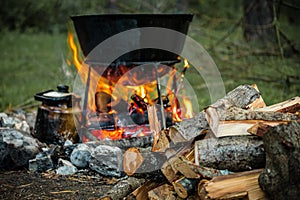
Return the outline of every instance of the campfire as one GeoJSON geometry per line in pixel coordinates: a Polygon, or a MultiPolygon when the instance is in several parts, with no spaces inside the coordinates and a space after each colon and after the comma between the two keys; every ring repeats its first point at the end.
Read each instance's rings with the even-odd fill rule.
{"type": "MultiPolygon", "coordinates": [[[[72,32],[68,32],[68,41],[73,53],[72,61],[78,72],[80,81],[84,87],[83,93],[69,92],[68,86],[58,84],[57,91],[49,90],[36,94],[35,99],[42,102],[38,109],[34,130],[27,123],[24,116],[10,116],[0,112],[0,161],[0,168],[8,169],[28,166],[29,171],[42,172],[48,176],[71,176],[77,173],[96,173],[102,184],[115,183],[104,194],[95,192],[101,200],[112,199],[257,199],[288,199],[298,196],[300,190],[298,177],[299,167],[300,97],[295,97],[273,105],[266,105],[256,85],[240,85],[198,113],[193,110],[193,104],[189,94],[183,93],[185,73],[190,69],[188,60],[179,58],[178,54],[152,49],[143,49],[123,54],[108,64],[101,60],[93,60],[88,56],[97,45],[112,35],[133,28],[154,26],[169,28],[186,33],[192,15],[116,15],[73,17],[80,47],[72,32]]],[[[78,191],[62,190],[61,194],[71,193],[77,195],[78,191]]],[[[175,41],[174,45],[182,46],[182,41],[175,41]]],[[[89,177],[83,182],[90,182],[93,178],[89,177]]],[[[132,40],[124,40],[128,46],[132,40]]],[[[19,187],[23,188],[32,185],[26,184],[19,187]]]]}
{"type": "MultiPolygon", "coordinates": [[[[72,61],[68,61],[69,64],[73,63],[77,70],[83,83],[86,87],[86,93],[83,99],[81,123],[82,128],[86,129],[82,135],[82,141],[85,142],[92,140],[114,140],[125,139],[133,137],[151,136],[152,132],[149,121],[153,120],[153,116],[149,116],[149,107],[155,107],[157,117],[160,122],[160,127],[165,129],[184,119],[193,118],[193,107],[191,101],[188,96],[181,95],[181,91],[185,73],[189,67],[189,62],[185,59],[181,59],[178,55],[160,50],[151,49],[147,50],[140,50],[126,54],[122,56],[106,67],[102,65],[103,61],[99,60],[89,63],[88,58],[82,58],[81,48],[85,57],[90,53],[97,44],[116,33],[134,28],[147,27],[151,26],[165,28],[169,28],[186,34],[188,25],[192,18],[192,15],[102,15],[98,16],[80,16],[72,17],[81,49],[78,45],[72,32],[68,32],[68,44],[73,53],[72,61]],[[175,66],[179,63],[184,61],[184,65],[181,71],[175,66]],[[104,30],[99,31],[99,27],[107,27],[108,30],[104,30]],[[137,23],[132,26],[133,21],[137,23]],[[170,17],[174,17],[171,21],[170,17]]],[[[183,41],[173,41],[176,46],[184,42],[183,41]]]]}

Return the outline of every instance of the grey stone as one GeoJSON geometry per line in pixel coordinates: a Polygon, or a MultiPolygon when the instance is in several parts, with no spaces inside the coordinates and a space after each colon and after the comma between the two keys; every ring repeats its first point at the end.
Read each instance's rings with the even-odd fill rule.
{"type": "Polygon", "coordinates": [[[29,136],[29,135],[14,129],[1,129],[0,132],[0,154],[1,152],[0,159],[1,163],[0,164],[0,168],[14,168],[23,166],[27,166],[29,160],[34,158],[40,151],[40,147],[36,139],[33,138],[29,136]]]}
{"type": "Polygon", "coordinates": [[[4,112],[0,113],[0,120],[2,117],[7,118],[9,116],[5,113],[4,112]]]}
{"type": "Polygon", "coordinates": [[[89,164],[89,167],[99,173],[105,176],[111,176],[120,177],[123,175],[122,170],[122,150],[119,148],[106,145],[98,145],[92,152],[89,164]]]}
{"type": "Polygon", "coordinates": [[[21,121],[21,120],[15,117],[1,117],[0,119],[0,123],[1,127],[6,127],[13,128],[15,124],[20,123],[21,121]]]}
{"type": "Polygon", "coordinates": [[[76,167],[70,162],[66,160],[64,160],[60,158],[58,162],[59,165],[61,165],[56,171],[57,174],[64,175],[70,175],[74,174],[78,171],[76,167]]]}
{"type": "Polygon", "coordinates": [[[19,123],[16,123],[14,126],[15,129],[20,130],[25,132],[30,133],[30,128],[26,121],[23,121],[19,123]]]}
{"type": "Polygon", "coordinates": [[[41,153],[35,156],[37,157],[29,161],[29,170],[33,171],[42,172],[46,171],[50,169],[53,169],[54,165],[50,155],[48,154],[41,153]]]}
{"type": "Polygon", "coordinates": [[[72,152],[70,158],[71,161],[75,166],[83,168],[88,167],[90,158],[91,156],[91,149],[88,145],[84,144],[79,144],[72,152]]]}

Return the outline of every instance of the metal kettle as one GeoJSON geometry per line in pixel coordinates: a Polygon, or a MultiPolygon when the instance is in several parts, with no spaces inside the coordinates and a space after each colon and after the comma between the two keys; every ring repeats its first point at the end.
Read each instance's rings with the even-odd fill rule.
{"type": "Polygon", "coordinates": [[[57,85],[57,91],[52,90],[48,90],[40,93],[35,94],[34,99],[43,103],[38,107],[38,109],[34,131],[34,136],[42,142],[49,144],[63,144],[66,140],[70,140],[74,143],[78,142],[79,138],[77,128],[78,121],[81,115],[80,103],[81,97],[72,93],[69,93],[69,87],[65,85],[57,85]]]}

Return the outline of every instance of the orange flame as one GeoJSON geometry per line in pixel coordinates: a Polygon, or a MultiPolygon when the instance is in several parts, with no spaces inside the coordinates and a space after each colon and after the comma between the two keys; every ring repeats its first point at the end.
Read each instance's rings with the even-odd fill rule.
{"type": "Polygon", "coordinates": [[[94,130],[93,129],[92,134],[100,140],[109,139],[114,140],[121,139],[122,137],[122,135],[124,131],[120,129],[116,129],[118,130],[94,130]]]}
{"type": "Polygon", "coordinates": [[[185,112],[184,117],[187,118],[191,118],[193,117],[193,113],[192,102],[186,97],[183,98],[183,103],[185,110],[185,112]]]}
{"type": "Polygon", "coordinates": [[[180,110],[181,109],[177,108],[176,104],[174,107],[173,105],[172,113],[172,117],[175,122],[181,122],[182,120],[180,116],[179,117],[180,110]]]}
{"type": "MultiPolygon", "coordinates": [[[[105,78],[99,75],[95,69],[91,68],[88,96],[88,110],[92,112],[96,112],[95,96],[95,92],[101,91],[111,95],[114,98],[116,94],[121,96],[124,100],[127,99],[122,93],[122,92],[127,95],[130,95],[130,90],[135,92],[138,95],[143,98],[146,103],[150,104],[154,103],[151,101],[157,97],[156,88],[156,81],[138,86],[126,86],[126,88],[119,87],[118,86],[119,90],[113,91],[114,89],[112,83],[105,78]]],[[[182,72],[178,78],[176,79],[177,68],[172,69],[169,74],[169,79],[166,88],[166,93],[170,101],[171,107],[169,108],[169,112],[172,112],[173,121],[178,122],[182,121],[183,118],[189,118],[193,117],[192,102],[187,98],[183,97],[183,103],[182,107],[179,103],[177,91],[174,91],[174,83],[178,81],[182,82],[185,74],[186,69],[190,67],[187,59],[184,59],[184,67],[182,72]]],[[[83,84],[86,84],[87,82],[89,67],[83,60],[81,52],[79,46],[74,37],[73,33],[70,30],[68,33],[68,43],[69,47],[72,52],[72,59],[67,59],[68,66],[73,63],[80,77],[83,84]]],[[[115,130],[94,130],[93,134],[98,138],[102,140],[107,138],[112,139],[121,139],[123,134],[125,130],[119,129],[115,130]]],[[[116,113],[116,111],[112,110],[109,114],[116,113]]],[[[141,132],[138,136],[144,135],[146,133],[141,132]]],[[[131,81],[135,78],[134,77],[130,77],[131,81]]],[[[140,112],[144,112],[141,108],[140,112]]],[[[134,81],[138,83],[138,80],[134,81]]],[[[183,83],[178,83],[181,85],[183,83]]]]}
{"type": "MultiPolygon", "coordinates": [[[[112,86],[110,85],[108,80],[101,76],[92,68],[91,69],[88,96],[88,102],[87,109],[91,111],[96,111],[95,96],[95,91],[102,91],[107,93],[113,96],[112,93],[112,86]]],[[[68,44],[73,54],[72,59],[74,65],[81,79],[82,83],[86,85],[88,76],[89,66],[85,63],[80,55],[80,49],[78,44],[76,44],[75,39],[72,32],[70,30],[68,33],[68,44]]]]}
{"type": "MultiPolygon", "coordinates": [[[[68,34],[68,42],[69,46],[73,53],[73,62],[78,72],[79,71],[80,71],[81,66],[82,62],[82,60],[80,56],[79,55],[79,51],[75,42],[74,37],[72,33],[72,32],[69,31],[68,34]]],[[[68,62],[69,65],[72,65],[70,64],[72,63],[68,62]]]]}

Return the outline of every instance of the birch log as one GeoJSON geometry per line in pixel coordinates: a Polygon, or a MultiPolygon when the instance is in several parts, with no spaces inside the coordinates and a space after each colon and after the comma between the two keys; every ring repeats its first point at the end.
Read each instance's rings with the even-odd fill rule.
{"type": "MultiPolygon", "coordinates": [[[[169,137],[174,143],[190,141],[196,137],[204,133],[209,129],[209,125],[206,119],[206,113],[203,111],[197,115],[193,118],[186,120],[182,121],[182,122],[175,125],[170,128],[169,137]]],[[[255,86],[247,85],[241,85],[230,92],[223,98],[214,103],[209,107],[217,107],[223,104],[227,107],[231,107],[231,106],[240,108],[245,109],[249,108],[256,101],[261,101],[261,97],[259,92],[255,86]]],[[[261,104],[259,104],[259,108],[265,106],[264,102],[261,104]]]]}
{"type": "Polygon", "coordinates": [[[233,136],[235,137],[228,136],[230,137],[216,138],[212,138],[196,141],[195,146],[195,164],[202,166],[222,170],[226,169],[233,172],[242,171],[260,168],[263,168],[265,164],[265,154],[262,139],[256,136],[233,136]]]}

